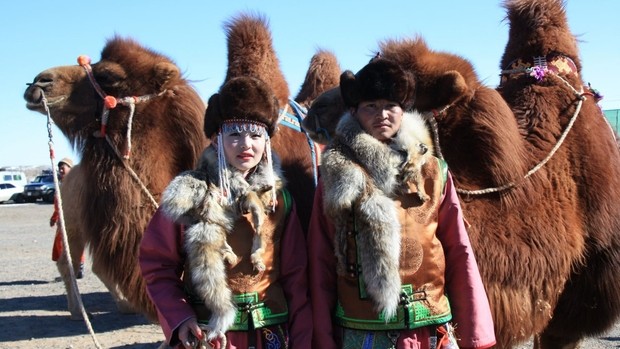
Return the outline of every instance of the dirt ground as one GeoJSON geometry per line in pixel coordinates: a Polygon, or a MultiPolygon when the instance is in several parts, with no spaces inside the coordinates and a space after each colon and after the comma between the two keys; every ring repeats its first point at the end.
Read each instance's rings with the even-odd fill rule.
{"type": "MultiPolygon", "coordinates": [[[[63,283],[54,281],[58,274],[55,263],[51,261],[51,250],[55,229],[50,228],[48,222],[53,210],[53,205],[41,203],[35,204],[0,204],[0,305],[0,349],[44,348],[61,349],[73,348],[80,349],[97,348],[84,321],[70,321],[67,310],[67,303],[63,283]]],[[[78,285],[86,310],[92,314],[91,323],[96,338],[102,348],[120,348],[153,349],[158,348],[164,338],[158,325],[150,324],[142,315],[128,315],[117,313],[113,300],[103,285],[90,270],[89,262],[83,279],[78,280],[78,285]]]]}
{"type": "MultiPolygon", "coordinates": [[[[66,309],[66,299],[63,283],[53,281],[58,275],[55,263],[51,261],[51,248],[55,230],[49,227],[48,223],[54,207],[49,204],[38,203],[36,204],[0,204],[0,301],[0,349],[25,349],[37,348],[66,349],[70,348],[81,349],[96,348],[94,341],[83,321],[70,321],[66,309]]],[[[158,325],[149,324],[142,315],[124,315],[116,311],[112,298],[103,285],[90,271],[90,263],[87,263],[85,278],[78,280],[78,285],[86,310],[92,314],[91,323],[96,338],[102,348],[112,348],[155,349],[163,342],[163,336],[158,325]]],[[[620,348],[620,321],[610,332],[598,338],[587,339],[580,348],[587,349],[620,348]]],[[[531,342],[514,349],[532,348],[531,342]]]]}

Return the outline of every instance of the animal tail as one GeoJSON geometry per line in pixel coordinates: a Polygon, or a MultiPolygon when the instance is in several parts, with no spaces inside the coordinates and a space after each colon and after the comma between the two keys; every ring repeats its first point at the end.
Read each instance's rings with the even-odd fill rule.
{"type": "Polygon", "coordinates": [[[219,249],[213,241],[207,241],[189,238],[193,235],[190,229],[204,229],[204,236],[222,236],[225,240],[225,232],[221,230],[214,224],[198,224],[189,228],[186,232],[186,249],[187,249],[191,280],[193,285],[194,292],[202,299],[205,305],[211,312],[211,317],[209,321],[209,328],[214,331],[208,334],[209,339],[213,339],[220,333],[226,332],[234,322],[236,314],[236,306],[233,301],[233,296],[227,282],[226,266],[219,249]]]}
{"type": "Polygon", "coordinates": [[[359,238],[359,251],[363,278],[368,293],[374,301],[378,312],[383,311],[386,322],[396,314],[401,292],[401,286],[399,270],[400,248],[400,224],[392,200],[386,196],[375,193],[360,202],[356,219],[360,228],[359,238]]]}

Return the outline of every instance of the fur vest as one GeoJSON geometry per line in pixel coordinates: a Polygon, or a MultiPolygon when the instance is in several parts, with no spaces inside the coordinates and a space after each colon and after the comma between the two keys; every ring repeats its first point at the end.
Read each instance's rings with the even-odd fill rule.
{"type": "Polygon", "coordinates": [[[396,314],[401,292],[401,278],[399,272],[399,252],[401,248],[401,226],[400,219],[394,200],[403,193],[412,192],[409,183],[414,183],[421,201],[429,200],[422,186],[421,167],[433,157],[433,144],[430,132],[422,116],[416,113],[405,113],[400,130],[390,142],[384,143],[376,139],[364,131],[359,123],[349,112],[343,116],[336,129],[334,138],[322,157],[321,175],[324,187],[324,205],[325,213],[332,221],[336,228],[334,245],[338,264],[337,271],[342,276],[346,271],[347,233],[350,227],[350,217],[355,216],[355,226],[363,227],[363,231],[359,234],[358,255],[361,266],[361,276],[368,294],[372,300],[378,313],[382,312],[387,320],[396,314]]]}
{"type": "Polygon", "coordinates": [[[235,323],[236,311],[235,298],[228,282],[228,270],[230,266],[237,264],[238,258],[226,238],[232,233],[236,223],[242,215],[250,213],[254,232],[254,239],[252,243],[252,263],[255,271],[261,273],[266,267],[262,257],[265,247],[261,234],[262,223],[272,211],[273,206],[272,189],[279,191],[284,185],[278,159],[274,156],[273,173],[275,180],[275,189],[269,181],[269,170],[265,161],[261,161],[246,178],[238,171],[228,168],[224,169],[229,180],[228,194],[232,200],[223,200],[219,177],[218,155],[214,146],[209,146],[203,153],[196,169],[182,173],[173,179],[162,195],[162,211],[177,223],[185,225],[184,241],[187,258],[186,268],[191,279],[192,291],[204,304],[210,314],[208,326],[212,331],[207,334],[209,340],[225,333],[235,323]]]}

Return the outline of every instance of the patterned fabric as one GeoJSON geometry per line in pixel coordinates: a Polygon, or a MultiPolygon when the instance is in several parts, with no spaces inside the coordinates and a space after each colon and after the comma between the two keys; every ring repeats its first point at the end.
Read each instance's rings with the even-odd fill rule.
{"type": "Polygon", "coordinates": [[[289,341],[288,332],[282,325],[272,327],[260,329],[262,344],[262,348],[269,349],[289,349],[289,344],[288,346],[289,341]]]}
{"type": "Polygon", "coordinates": [[[398,332],[394,331],[365,331],[349,329],[343,329],[343,342],[342,349],[387,349],[395,346],[398,336],[398,332]]]}

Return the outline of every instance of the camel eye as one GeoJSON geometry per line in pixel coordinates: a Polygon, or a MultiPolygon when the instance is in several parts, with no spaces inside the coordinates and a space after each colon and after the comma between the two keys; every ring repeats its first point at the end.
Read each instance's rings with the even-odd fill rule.
{"type": "Polygon", "coordinates": [[[93,72],[95,79],[100,86],[105,90],[108,88],[114,88],[120,85],[127,77],[124,71],[119,66],[111,64],[104,65],[93,67],[93,72]]]}

